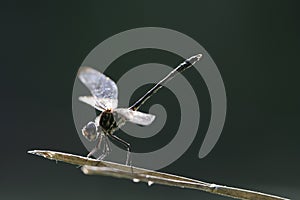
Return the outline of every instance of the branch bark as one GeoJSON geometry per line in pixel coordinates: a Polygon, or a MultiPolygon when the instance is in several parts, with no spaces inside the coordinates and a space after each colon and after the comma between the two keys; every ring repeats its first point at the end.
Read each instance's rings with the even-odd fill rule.
{"type": "Polygon", "coordinates": [[[139,168],[106,161],[102,161],[94,159],[71,154],[59,152],[44,150],[35,150],[31,151],[28,151],[28,153],[40,156],[52,160],[60,161],[71,164],[76,165],[82,166],[81,169],[84,174],[91,175],[100,175],[129,179],[135,182],[146,182],[149,186],[153,184],[159,184],[178,187],[194,189],[203,191],[211,193],[243,200],[289,200],[285,198],[272,195],[254,191],[243,189],[214,184],[175,175],[139,168]]]}

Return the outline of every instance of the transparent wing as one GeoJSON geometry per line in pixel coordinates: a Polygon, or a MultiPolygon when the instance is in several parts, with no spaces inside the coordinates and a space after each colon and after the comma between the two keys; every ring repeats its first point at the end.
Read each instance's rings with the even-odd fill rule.
{"type": "Polygon", "coordinates": [[[154,121],[155,117],[154,115],[150,114],[143,113],[138,111],[134,111],[127,108],[116,108],[118,109],[114,109],[114,113],[115,112],[120,115],[127,121],[140,125],[144,125],[145,126],[149,125],[154,121]]]}
{"type": "Polygon", "coordinates": [[[100,111],[104,111],[104,108],[100,107],[96,101],[96,99],[92,96],[81,96],[80,95],[79,100],[91,106],[100,111]]]}
{"type": "Polygon", "coordinates": [[[104,98],[98,99],[98,103],[96,100],[93,96],[80,96],[79,99],[81,101],[89,105],[90,105],[100,111],[104,111],[106,109],[101,106],[99,106],[99,101],[101,104],[102,105],[111,105],[110,109],[111,108],[116,108],[118,104],[118,100],[114,99],[110,99],[104,98]]]}
{"type": "Polygon", "coordinates": [[[78,74],[78,76],[81,81],[90,91],[92,95],[93,95],[98,106],[105,108],[103,109],[112,108],[116,108],[117,106],[118,90],[117,86],[114,81],[107,77],[103,74],[92,68],[88,67],[80,67],[78,74]],[[106,99],[107,100],[102,101],[100,100],[102,99],[106,99]]]}

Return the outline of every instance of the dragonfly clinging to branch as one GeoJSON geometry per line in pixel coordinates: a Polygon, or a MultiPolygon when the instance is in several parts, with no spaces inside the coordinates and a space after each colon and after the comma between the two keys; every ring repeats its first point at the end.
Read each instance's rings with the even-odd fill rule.
{"type": "Polygon", "coordinates": [[[137,111],[141,105],[165,84],[175,76],[191,66],[201,59],[202,53],[197,55],[193,56],[183,62],[173,70],[130,107],[128,108],[117,108],[118,104],[118,89],[116,83],[103,74],[90,67],[82,67],[79,69],[78,76],[81,81],[91,92],[92,96],[83,96],[79,97],[79,100],[93,107],[102,113],[93,120],[83,127],[82,132],[83,136],[90,141],[98,140],[96,145],[92,151],[87,156],[89,157],[99,150],[102,142],[104,139],[104,145],[102,154],[98,159],[102,160],[109,154],[110,150],[108,139],[109,138],[118,142],[124,146],[127,150],[126,166],[129,164],[131,148],[129,143],[116,136],[114,133],[117,130],[127,122],[129,122],[145,126],[149,125],[155,120],[155,115],[144,113],[137,111]]]}

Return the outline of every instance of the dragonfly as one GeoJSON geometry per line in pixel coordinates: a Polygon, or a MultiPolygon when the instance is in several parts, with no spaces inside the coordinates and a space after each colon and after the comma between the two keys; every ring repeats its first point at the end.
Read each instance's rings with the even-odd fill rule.
{"type": "Polygon", "coordinates": [[[82,129],[82,134],[88,141],[96,141],[97,139],[96,145],[89,153],[87,157],[91,156],[99,150],[101,150],[101,145],[104,140],[104,142],[101,155],[96,159],[100,160],[104,159],[110,152],[111,148],[109,144],[109,139],[117,142],[124,146],[127,150],[126,165],[131,164],[130,156],[131,150],[130,144],[116,135],[114,133],[127,122],[133,123],[138,125],[147,126],[151,124],[155,119],[155,115],[138,111],[138,110],[148,99],[168,82],[178,74],[191,67],[202,58],[202,54],[197,54],[185,60],[162,79],[131,106],[127,108],[118,108],[118,88],[115,82],[100,72],[90,67],[83,66],[79,68],[78,75],[77,75],[81,82],[89,89],[91,96],[80,96],[79,100],[91,106],[101,112],[94,120],[87,123],[82,129]]]}

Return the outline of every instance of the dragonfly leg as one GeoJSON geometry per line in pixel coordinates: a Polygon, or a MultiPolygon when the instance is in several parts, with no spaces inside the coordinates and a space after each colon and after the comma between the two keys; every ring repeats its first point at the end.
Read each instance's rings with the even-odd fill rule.
{"type": "Polygon", "coordinates": [[[98,160],[102,160],[107,156],[108,156],[111,151],[111,150],[108,139],[107,137],[104,137],[104,145],[102,155],[97,158],[98,160]]]}
{"type": "Polygon", "coordinates": [[[103,135],[101,134],[100,133],[99,139],[96,145],[92,150],[87,156],[88,158],[92,156],[99,148],[100,150],[101,142],[102,144],[102,139],[103,135]]]}
{"type": "Polygon", "coordinates": [[[131,167],[132,163],[130,158],[131,148],[130,144],[120,138],[115,135],[111,134],[109,134],[109,137],[118,142],[122,144],[127,150],[126,164],[127,166],[129,164],[131,167]]]}

